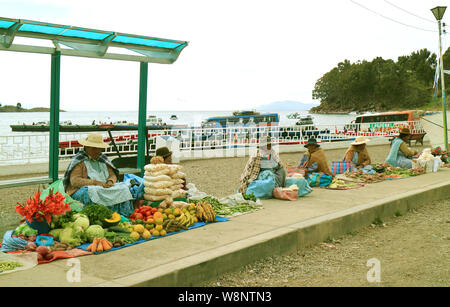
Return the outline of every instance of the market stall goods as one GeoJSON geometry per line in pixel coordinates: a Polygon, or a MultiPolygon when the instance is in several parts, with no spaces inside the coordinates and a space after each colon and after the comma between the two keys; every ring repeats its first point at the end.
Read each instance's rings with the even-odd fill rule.
{"type": "Polygon", "coordinates": [[[181,198],[186,195],[186,191],[182,189],[184,180],[184,174],[179,171],[183,168],[179,165],[171,164],[165,164],[149,164],[144,166],[145,171],[144,175],[144,199],[152,202],[163,201],[168,198],[181,198]]]}
{"type": "Polygon", "coordinates": [[[203,201],[201,201],[196,203],[196,215],[199,220],[207,222],[215,222],[216,220],[216,214],[211,204],[208,203],[203,201]]]}

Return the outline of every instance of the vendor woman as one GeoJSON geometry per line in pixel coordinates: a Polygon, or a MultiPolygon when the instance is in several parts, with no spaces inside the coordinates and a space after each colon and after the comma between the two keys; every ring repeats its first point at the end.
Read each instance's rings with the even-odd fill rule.
{"type": "Polygon", "coordinates": [[[268,170],[271,172],[275,179],[276,187],[283,187],[284,185],[286,174],[278,154],[273,150],[271,142],[271,137],[267,136],[260,144],[255,155],[251,156],[248,161],[245,167],[243,174],[241,175],[239,191],[243,194],[245,194],[250,183],[256,180],[261,172],[268,170]]]}
{"type": "Polygon", "coordinates": [[[329,168],[327,159],[324,152],[320,147],[315,138],[310,138],[305,146],[308,150],[302,157],[299,164],[299,167],[304,167],[307,175],[314,172],[323,173],[327,175],[331,175],[331,172],[329,168]]]}
{"type": "Polygon", "coordinates": [[[366,144],[369,140],[363,136],[358,136],[351,144],[351,145],[347,150],[344,156],[344,161],[351,162],[358,168],[363,168],[371,164],[371,159],[367,150],[366,144]]]}
{"type": "MultiPolygon", "coordinates": [[[[74,199],[79,201],[86,205],[91,203],[102,204],[117,212],[122,215],[127,216],[133,212],[133,200],[139,198],[136,192],[133,191],[134,197],[130,191],[130,186],[123,182],[118,182],[119,174],[118,170],[102,152],[102,151],[110,146],[103,142],[102,135],[97,133],[90,133],[86,138],[78,141],[84,148],[75,155],[65,172],[63,181],[65,192],[74,199]]],[[[143,183],[142,188],[137,190],[143,190],[143,183]]]]}
{"type": "Polygon", "coordinates": [[[410,137],[410,132],[408,128],[402,128],[399,133],[398,137],[395,138],[392,142],[390,151],[388,156],[385,161],[386,162],[395,167],[405,168],[412,169],[412,157],[418,154],[418,152],[409,148],[406,144],[410,137]]]}

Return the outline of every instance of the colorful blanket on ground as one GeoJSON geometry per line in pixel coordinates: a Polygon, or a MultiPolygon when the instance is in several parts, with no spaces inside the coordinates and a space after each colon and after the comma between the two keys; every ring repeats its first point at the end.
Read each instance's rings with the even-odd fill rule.
{"type": "MultiPolygon", "coordinates": [[[[87,247],[92,243],[85,243],[70,250],[64,251],[51,251],[54,256],[52,259],[39,261],[38,264],[46,263],[54,261],[58,259],[64,259],[78,257],[86,255],[96,254],[100,254],[113,251],[119,249],[146,242],[152,240],[166,237],[175,234],[186,231],[188,231],[183,229],[182,230],[175,232],[168,233],[164,236],[152,237],[149,239],[141,239],[133,243],[128,244],[118,247],[114,247],[108,251],[98,252],[94,252],[94,253],[87,251],[87,247]]],[[[188,227],[188,230],[198,228],[212,223],[198,222],[193,225],[194,226],[188,227]]],[[[225,222],[230,219],[220,216],[216,216],[217,222],[225,222]]],[[[15,251],[7,252],[12,254],[19,253],[23,253],[28,251],[19,250],[15,251]]],[[[1,241],[0,244],[1,247],[1,241]]]]}
{"type": "MultiPolygon", "coordinates": [[[[114,247],[107,251],[99,252],[94,252],[94,254],[100,254],[110,252],[119,249],[142,243],[152,240],[153,240],[166,237],[172,235],[186,231],[188,231],[184,229],[179,230],[181,231],[167,233],[166,235],[162,236],[155,237],[153,236],[149,239],[142,239],[142,238],[137,241],[133,243],[126,244],[122,246],[118,247],[114,247]]],[[[198,228],[212,223],[198,222],[193,225],[189,227],[188,226],[188,230],[198,228]]],[[[88,252],[87,250],[88,246],[92,243],[85,243],[81,245],[76,247],[77,248],[82,250],[88,252]]],[[[228,218],[217,216],[216,217],[217,222],[224,222],[228,221],[228,218]]]]}

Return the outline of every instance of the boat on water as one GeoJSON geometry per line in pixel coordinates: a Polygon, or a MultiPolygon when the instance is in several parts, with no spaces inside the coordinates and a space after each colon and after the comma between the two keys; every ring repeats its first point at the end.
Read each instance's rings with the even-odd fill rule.
{"type": "Polygon", "coordinates": [[[314,125],[313,118],[309,115],[305,116],[307,117],[300,117],[298,121],[297,120],[296,125],[300,126],[309,125],[314,125]]]}
{"type": "Polygon", "coordinates": [[[206,119],[202,124],[202,128],[225,128],[231,126],[249,126],[256,125],[254,126],[263,125],[277,125],[279,122],[279,115],[276,113],[261,113],[254,111],[234,111],[231,116],[227,116],[211,117],[206,119]]]}
{"type": "Polygon", "coordinates": [[[351,123],[344,126],[344,130],[340,133],[349,134],[364,133],[365,135],[390,134],[390,133],[394,135],[402,128],[406,127],[410,129],[411,133],[410,141],[417,141],[423,143],[423,139],[426,133],[420,122],[420,112],[413,110],[407,110],[405,111],[401,111],[377,113],[367,113],[357,116],[351,123]]]}
{"type": "Polygon", "coordinates": [[[170,119],[173,120],[178,120],[178,117],[175,115],[171,115],[170,119]]]}

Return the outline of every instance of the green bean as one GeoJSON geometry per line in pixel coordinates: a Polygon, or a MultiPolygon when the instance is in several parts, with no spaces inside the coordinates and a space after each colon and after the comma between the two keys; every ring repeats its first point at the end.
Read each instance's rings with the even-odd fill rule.
{"type": "Polygon", "coordinates": [[[0,272],[11,270],[13,270],[17,267],[19,267],[23,266],[23,264],[19,262],[13,261],[0,261],[0,272]]]}

